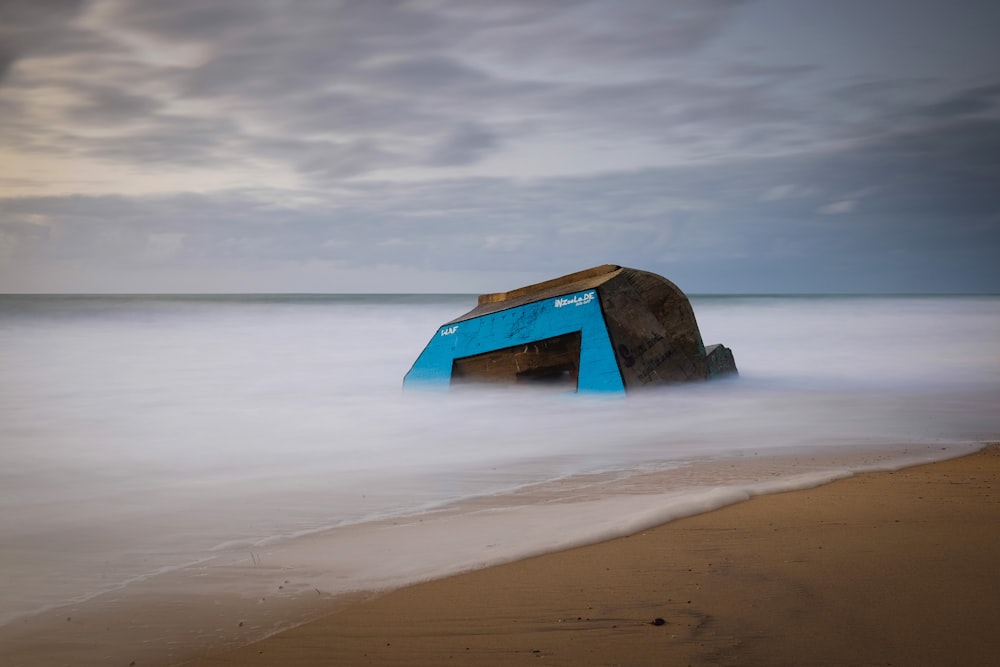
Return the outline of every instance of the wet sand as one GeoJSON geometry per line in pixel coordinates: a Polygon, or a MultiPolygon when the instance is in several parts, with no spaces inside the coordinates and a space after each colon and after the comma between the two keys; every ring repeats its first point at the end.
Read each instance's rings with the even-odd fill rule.
{"type": "Polygon", "coordinates": [[[709,513],[679,520],[632,536],[420,584],[354,602],[327,616],[239,649],[216,653],[189,664],[201,667],[240,665],[837,665],[994,665],[1000,655],[1000,445],[969,456],[894,472],[863,474],[809,490],[762,496],[709,513]]]}
{"type": "Polygon", "coordinates": [[[1000,444],[969,456],[891,473],[868,473],[809,490],[767,495],[617,539],[377,594],[338,595],[319,590],[310,574],[331,569],[328,538],[292,545],[303,561],[289,571],[288,561],[268,552],[260,559],[206,564],[193,573],[186,571],[154,577],[84,603],[63,607],[0,628],[0,664],[13,666],[107,665],[219,667],[229,665],[512,665],[994,665],[1000,652],[1000,444]]]}

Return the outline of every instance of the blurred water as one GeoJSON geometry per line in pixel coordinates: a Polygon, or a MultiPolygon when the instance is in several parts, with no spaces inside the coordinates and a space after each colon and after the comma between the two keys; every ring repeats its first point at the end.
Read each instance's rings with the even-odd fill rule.
{"type": "MultiPolygon", "coordinates": [[[[870,467],[889,467],[958,455],[1000,434],[1000,297],[695,297],[693,301],[705,343],[723,342],[733,349],[741,375],[737,380],[670,388],[618,398],[478,391],[447,395],[401,394],[402,377],[438,326],[475,306],[474,296],[396,296],[90,297],[0,296],[0,620],[95,594],[153,574],[329,528],[426,512],[461,499],[490,496],[494,507],[521,508],[586,489],[593,501],[608,500],[601,523],[572,525],[565,514],[540,512],[509,557],[614,533],[615,529],[676,516],[679,507],[708,508],[746,492],[799,486],[870,467]],[[620,483],[612,493],[592,480],[641,480],[646,473],[665,470],[692,471],[646,512],[620,483]]],[[[390,580],[394,572],[389,561],[371,570],[390,580]]]]}

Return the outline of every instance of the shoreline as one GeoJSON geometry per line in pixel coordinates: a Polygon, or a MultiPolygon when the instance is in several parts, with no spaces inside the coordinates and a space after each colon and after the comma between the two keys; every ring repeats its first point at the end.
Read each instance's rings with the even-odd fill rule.
{"type": "Polygon", "coordinates": [[[1000,445],[992,444],[973,454],[891,472],[866,472],[810,489],[763,495],[707,513],[680,519],[630,536],[417,584],[361,600],[323,617],[249,645],[182,664],[192,667],[235,665],[473,664],[501,665],[540,660],[550,665],[682,665],[993,664],[1000,649],[1000,621],[994,606],[1000,595],[1000,445]]]}
{"type": "MultiPolygon", "coordinates": [[[[327,534],[294,546],[295,565],[276,556],[263,564],[228,560],[195,573],[195,584],[180,575],[157,577],[102,599],[99,604],[61,607],[19,626],[0,628],[0,659],[13,665],[92,664],[193,665],[200,667],[245,664],[394,664],[398,656],[375,650],[357,638],[377,631],[363,620],[373,613],[384,619],[386,633],[401,632],[410,644],[400,664],[438,664],[445,660],[440,636],[461,637],[484,625],[496,640],[492,648],[469,646],[468,661],[480,664],[510,664],[510,646],[553,636],[599,637],[611,647],[639,639],[651,619],[663,618],[670,631],[671,654],[630,655],[625,664],[674,664],[686,659],[689,664],[721,664],[714,659],[703,663],[692,651],[692,639],[678,641],[689,632],[702,637],[726,615],[682,605],[671,619],[669,608],[678,600],[638,602],[651,594],[649,583],[669,574],[680,578],[669,586],[685,589],[685,567],[673,573],[647,567],[668,553],[681,560],[691,557],[690,549],[725,551],[729,569],[751,557],[767,578],[783,559],[773,553],[768,557],[746,552],[748,543],[788,538],[760,523],[776,502],[782,516],[815,530],[802,516],[813,516],[811,496],[846,483],[858,487],[860,499],[898,498],[905,489],[899,480],[920,474],[928,491],[940,485],[947,466],[983,468],[966,474],[982,476],[986,485],[1000,477],[1000,445],[992,444],[974,453],[893,470],[860,473],[804,490],[766,490],[766,485],[748,499],[729,500],[720,510],[693,509],[666,523],[661,514],[634,515],[629,537],[614,537],[582,546],[566,544],[536,556],[488,560],[488,549],[466,564],[463,574],[424,576],[428,583],[400,582],[384,593],[371,593],[372,585],[332,591],[311,576],[345,567],[329,551],[338,541],[327,534]],[[625,578],[615,584],[635,599],[599,602],[605,607],[630,611],[646,605],[648,619],[626,612],[595,617],[592,603],[572,614],[574,596],[588,593],[586,587],[574,592],[566,585],[551,586],[568,572],[579,572],[577,580],[599,582],[612,571],[625,578]],[[747,533],[737,541],[729,528],[700,533],[688,527],[688,522],[713,522],[726,513],[747,514],[734,524],[747,533]],[[315,651],[276,653],[273,647],[298,643],[315,625],[322,639],[306,639],[315,651]],[[605,572],[580,570],[591,550],[608,550],[605,572]],[[442,617],[434,601],[460,602],[475,590],[462,614],[442,617]],[[520,624],[521,634],[513,636],[493,626],[497,612],[520,624]],[[525,585],[519,567],[542,567],[535,584],[525,585]],[[499,612],[475,607],[481,599],[500,602],[499,612]],[[682,620],[702,618],[695,629],[684,629],[682,620]],[[873,496],[871,489],[886,487],[873,496]],[[264,653],[248,654],[255,647],[264,653]],[[323,638],[336,638],[335,646],[323,638]]],[[[617,664],[620,645],[616,655],[567,653],[571,660],[548,648],[551,664],[617,664]]],[[[415,539],[439,545],[456,527],[441,526],[436,532],[424,524],[415,539]]],[[[653,490],[665,482],[661,477],[635,478],[631,492],[653,490]]],[[[516,510],[504,518],[506,532],[529,528],[516,510]]],[[[954,509],[963,511],[977,504],[975,496],[955,496],[954,509]]],[[[533,493],[522,499],[528,508],[553,499],[533,493]]],[[[701,574],[711,583],[719,584],[721,574],[710,567],[701,574]]],[[[706,567],[695,559],[687,569],[690,576],[706,567]]],[[[829,539],[849,544],[855,536],[849,533],[829,539]]],[[[572,512],[588,514],[586,500],[572,512]]],[[[731,620],[741,623],[739,610],[730,610],[731,620]]],[[[949,482],[947,491],[969,489],[949,482]]],[[[1000,524],[994,498],[994,525],[1000,524]]],[[[732,630],[730,637],[742,637],[742,630],[732,630]]],[[[377,541],[370,548],[386,548],[377,541]]],[[[339,573],[350,580],[350,570],[339,573]]]]}

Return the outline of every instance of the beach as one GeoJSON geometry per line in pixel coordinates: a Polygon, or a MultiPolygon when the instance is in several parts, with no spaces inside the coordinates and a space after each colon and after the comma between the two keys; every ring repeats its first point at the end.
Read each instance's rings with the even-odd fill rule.
{"type": "MultiPolygon", "coordinates": [[[[18,667],[105,665],[216,667],[228,665],[512,665],[993,665],[1000,646],[1000,572],[1000,486],[1000,443],[973,453],[928,464],[854,475],[810,488],[756,495],[723,507],[645,528],[622,537],[407,585],[334,594],[315,588],[303,563],[312,562],[313,573],[335,566],[337,552],[328,534],[265,551],[252,563],[228,562],[165,573],[81,603],[60,607],[0,627],[0,664],[18,667]],[[287,568],[291,554],[298,554],[300,566],[287,568]]],[[[378,528],[392,536],[424,522],[378,528]]],[[[406,550],[396,558],[422,558],[406,550]]],[[[458,543],[439,542],[445,552],[458,543]]]]}
{"type": "Polygon", "coordinates": [[[341,610],[256,643],[187,663],[193,667],[232,665],[512,665],[992,665],[1000,649],[1000,570],[1000,446],[992,445],[972,455],[892,472],[865,473],[808,490],[764,495],[705,514],[681,519],[632,536],[415,585],[354,602],[341,610]]]}
{"type": "Polygon", "coordinates": [[[828,645],[839,639],[885,663],[872,646],[910,646],[942,663],[988,644],[995,584],[979,557],[995,562],[992,540],[997,517],[987,488],[996,473],[970,468],[971,483],[953,484],[940,471],[991,457],[960,458],[998,439],[1000,395],[995,350],[1000,301],[994,297],[708,297],[695,302],[704,335],[738,348],[740,378],[632,394],[625,400],[598,396],[480,391],[437,395],[400,392],[400,381],[429,334],[465,306],[462,296],[8,297],[0,299],[0,537],[0,664],[9,667],[87,665],[274,664],[441,663],[506,664],[521,657],[558,664],[747,664],[756,650],[774,665],[779,638],[797,665],[810,655],[850,664],[828,645]],[[891,591],[878,601],[852,599],[840,591],[891,591]],[[281,646],[312,649],[285,656],[281,646]],[[895,340],[891,356],[879,342],[895,340]]]}

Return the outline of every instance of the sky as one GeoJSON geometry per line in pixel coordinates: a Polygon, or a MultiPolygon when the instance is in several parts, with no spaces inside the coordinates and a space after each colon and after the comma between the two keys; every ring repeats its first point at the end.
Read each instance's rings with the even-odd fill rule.
{"type": "Polygon", "coordinates": [[[689,293],[1000,293],[1000,2],[989,0],[367,0],[0,0],[0,292],[493,292],[609,262],[660,273],[689,293]]]}

